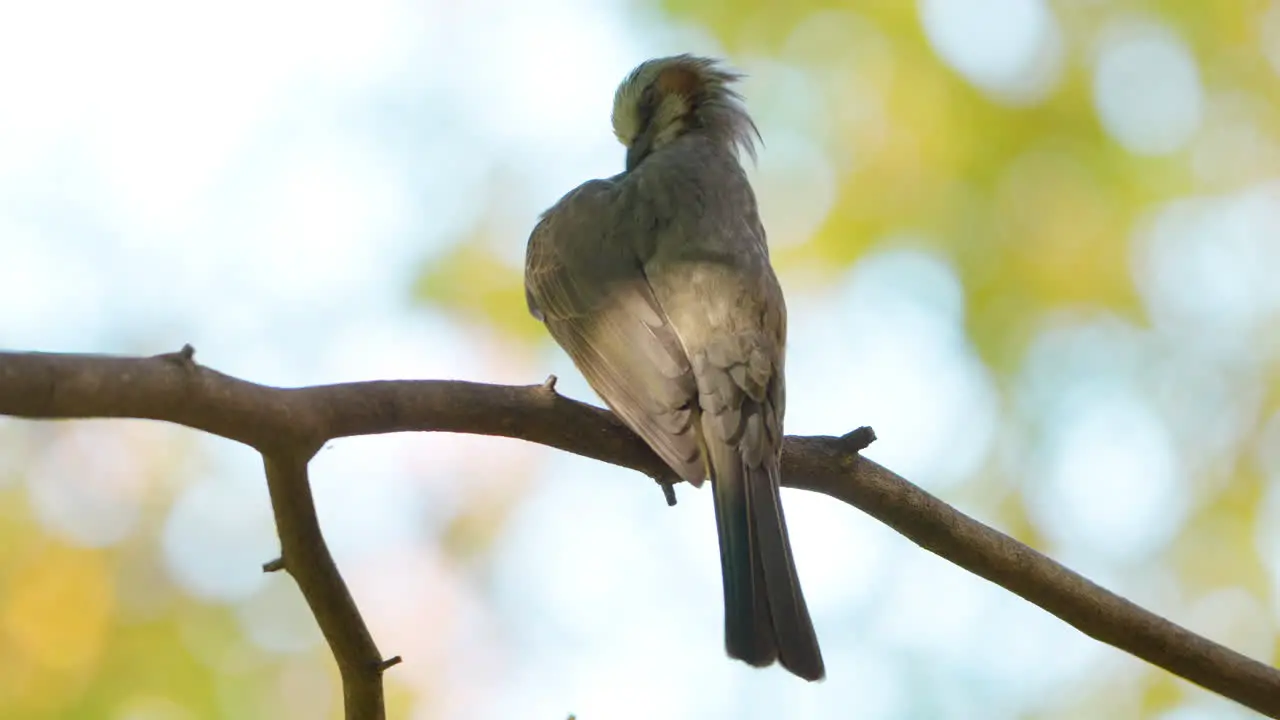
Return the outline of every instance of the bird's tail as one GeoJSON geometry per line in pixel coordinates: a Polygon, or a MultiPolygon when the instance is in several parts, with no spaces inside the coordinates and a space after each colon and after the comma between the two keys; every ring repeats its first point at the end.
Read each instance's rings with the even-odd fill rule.
{"type": "Polygon", "coordinates": [[[768,457],[754,466],[744,461],[739,449],[724,443],[710,443],[709,454],[720,547],[725,609],[726,650],[730,656],[761,668],[777,660],[794,675],[814,682],[825,676],[823,659],[796,572],[780,501],[780,474],[777,457],[768,457]]]}

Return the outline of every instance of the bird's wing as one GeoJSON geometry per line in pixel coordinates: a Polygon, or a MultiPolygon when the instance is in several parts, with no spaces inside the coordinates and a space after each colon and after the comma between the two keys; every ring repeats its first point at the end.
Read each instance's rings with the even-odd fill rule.
{"type": "Polygon", "coordinates": [[[616,236],[622,224],[612,218],[614,195],[611,181],[590,181],[569,194],[544,215],[531,235],[527,248],[525,276],[526,294],[531,312],[545,323],[552,335],[608,406],[686,481],[698,484],[706,477],[696,428],[698,416],[697,386],[688,358],[668,317],[656,300],[630,237],[616,236]]]}

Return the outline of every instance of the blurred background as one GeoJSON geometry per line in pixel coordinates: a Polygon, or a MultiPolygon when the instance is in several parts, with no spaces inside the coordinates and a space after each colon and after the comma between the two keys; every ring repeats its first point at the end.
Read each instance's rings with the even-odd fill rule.
{"type": "MultiPolygon", "coordinates": [[[[447,0],[118,2],[0,0],[0,348],[154,355],[192,342],[202,363],[261,383],[291,385],[393,378],[454,378],[530,385],[558,373],[562,393],[599,402],[525,309],[521,286],[523,247],[538,213],[578,183],[623,167],[608,121],[615,84],[644,58],[686,51],[724,56],[751,76],[742,88],[766,142],[753,176],[791,312],[788,431],[832,435],[869,423],[881,438],[867,454],[963,509],[1155,611],[1264,662],[1277,662],[1280,576],[1280,0],[882,0],[774,3],[763,0],[447,0]]],[[[754,671],[723,656],[719,573],[710,493],[680,486],[675,508],[641,475],[516,441],[449,435],[403,435],[337,440],[318,455],[311,470],[325,534],[383,653],[405,657],[386,677],[391,718],[965,718],[1245,718],[1249,713],[1083,635],[1010,594],[931,556],[852,508],[798,490],[783,493],[799,567],[828,661],[828,681],[808,686],[780,670],[754,671]]],[[[0,418],[0,717],[132,720],[340,717],[340,690],[332,660],[291,579],[259,571],[278,551],[259,458],[248,448],[179,427],[138,421],[30,422],[0,418]]]]}

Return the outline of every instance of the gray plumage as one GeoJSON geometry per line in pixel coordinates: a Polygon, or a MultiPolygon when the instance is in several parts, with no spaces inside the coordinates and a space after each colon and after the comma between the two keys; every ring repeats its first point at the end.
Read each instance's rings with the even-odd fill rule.
{"type": "Polygon", "coordinates": [[[730,85],[740,77],[711,60],[683,55],[647,61],[630,74],[617,89],[613,117],[614,132],[627,148],[626,171],[611,178],[587,182],[567,194],[541,217],[529,240],[526,259],[526,293],[530,311],[544,323],[605,403],[684,479],[698,487],[709,474],[713,487],[724,587],[727,654],[761,667],[778,660],[794,674],[813,681],[824,677],[824,664],[795,570],[779,495],[785,392],[784,367],[787,309],[772,268],[754,194],[738,158],[739,150],[753,155],[756,129],[730,85]]]}

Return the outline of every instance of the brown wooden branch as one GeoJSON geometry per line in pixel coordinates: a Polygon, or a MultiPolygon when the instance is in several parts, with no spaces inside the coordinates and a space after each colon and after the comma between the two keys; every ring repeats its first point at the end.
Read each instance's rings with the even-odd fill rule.
{"type": "Polygon", "coordinates": [[[296,581],[337,661],[343,685],[345,714],[351,720],[383,720],[385,714],[381,676],[384,668],[394,664],[383,660],[361,615],[324,541],[318,521],[308,476],[308,462],[311,454],[306,455],[279,452],[263,455],[268,488],[282,551],[278,562],[296,581]]]}
{"type": "MultiPolygon", "coordinates": [[[[672,478],[660,460],[609,412],[556,394],[553,382],[517,387],[450,381],[377,381],[285,389],[253,384],[195,364],[187,351],[147,358],[41,353],[0,353],[0,414],[41,419],[108,417],[146,418],[181,424],[249,444],[265,454],[285,565],[295,575],[342,669],[349,718],[382,717],[380,673],[391,661],[382,662],[320,538],[306,482],[305,463],[326,440],[339,437],[409,431],[447,431],[519,438],[636,470],[663,482],[672,478]],[[311,572],[295,572],[296,553],[310,552],[311,572]]],[[[1091,636],[1273,718],[1280,718],[1280,671],[1195,634],[1116,595],[1027,546],[975,520],[858,453],[867,442],[867,433],[857,431],[841,437],[787,437],[783,470],[785,485],[823,493],[857,507],[926,549],[1021,596],[1091,636]]]]}

